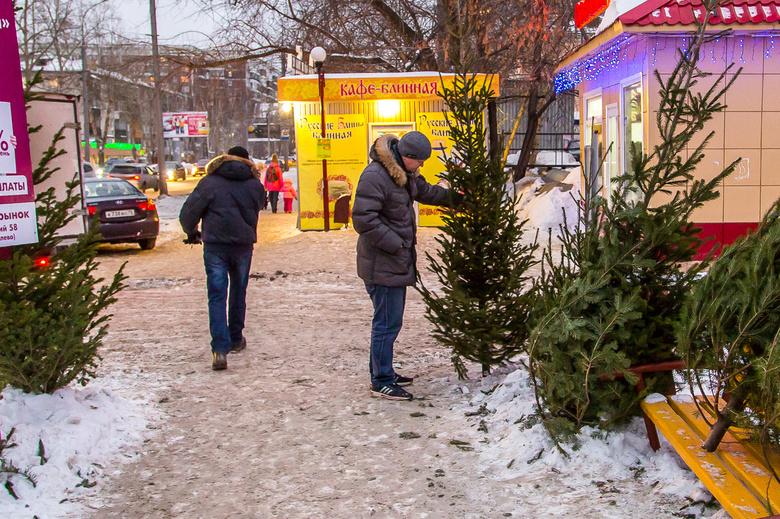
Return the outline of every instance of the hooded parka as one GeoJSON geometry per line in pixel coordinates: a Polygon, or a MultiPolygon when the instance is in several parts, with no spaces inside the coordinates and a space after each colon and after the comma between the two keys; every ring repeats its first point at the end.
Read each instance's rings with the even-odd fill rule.
{"type": "Polygon", "coordinates": [[[451,205],[452,191],[437,185],[431,185],[419,173],[419,169],[409,173],[404,169],[402,160],[395,149],[399,139],[393,134],[385,134],[374,142],[369,155],[372,161],[361,174],[356,191],[352,214],[353,226],[359,234],[357,245],[357,269],[359,277],[367,284],[390,286],[410,286],[416,283],[416,230],[414,201],[429,205],[451,205]]]}
{"type": "Polygon", "coordinates": [[[259,179],[260,174],[255,164],[250,160],[231,155],[222,155],[209,162],[206,168],[206,175],[198,184],[182,206],[179,217],[183,230],[188,236],[196,232],[198,224],[202,219],[202,239],[204,243],[228,245],[250,245],[257,242],[257,232],[258,214],[265,202],[266,194],[262,183],[259,179]]]}

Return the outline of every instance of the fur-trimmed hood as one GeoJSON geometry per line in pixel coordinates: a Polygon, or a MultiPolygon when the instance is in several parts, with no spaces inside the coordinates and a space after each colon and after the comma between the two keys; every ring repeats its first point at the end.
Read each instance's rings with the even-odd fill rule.
{"type": "Polygon", "coordinates": [[[396,184],[403,187],[407,181],[407,175],[419,176],[419,168],[413,171],[408,173],[399,162],[397,155],[394,149],[400,139],[394,134],[385,134],[377,139],[373,145],[369,156],[372,160],[379,161],[387,170],[389,174],[396,184]]]}
{"type": "Polygon", "coordinates": [[[237,180],[246,180],[253,177],[260,179],[260,172],[255,163],[248,159],[232,155],[224,154],[215,158],[206,165],[206,175],[217,174],[226,178],[237,180]],[[247,174],[247,168],[242,167],[243,164],[249,168],[249,174],[247,174]],[[237,162],[241,164],[228,164],[231,162],[237,162]],[[221,167],[227,164],[227,167],[221,167]]]}

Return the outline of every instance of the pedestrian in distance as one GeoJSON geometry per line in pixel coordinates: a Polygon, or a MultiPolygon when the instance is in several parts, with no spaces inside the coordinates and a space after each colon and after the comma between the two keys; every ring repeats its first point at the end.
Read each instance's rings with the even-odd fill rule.
{"type": "Polygon", "coordinates": [[[214,371],[227,369],[227,353],[243,351],[247,344],[243,333],[246,311],[246,294],[254,245],[257,241],[258,214],[266,199],[266,193],[257,167],[249,158],[247,150],[236,145],[224,155],[220,155],[207,164],[205,176],[198,184],[182,206],[179,217],[182,228],[187,235],[186,243],[197,244],[203,242],[203,254],[207,280],[209,323],[214,371]]]}
{"type": "Polygon", "coordinates": [[[298,199],[298,196],[291,179],[285,177],[282,190],[284,202],[284,213],[292,213],[293,199],[298,199]]]}
{"type": "Polygon", "coordinates": [[[353,228],[359,233],[357,245],[357,274],[364,282],[374,308],[371,334],[369,371],[371,378],[371,395],[394,400],[410,400],[414,397],[401,386],[409,386],[414,379],[397,374],[393,367],[393,346],[402,326],[407,287],[416,284],[416,225],[414,201],[437,206],[458,206],[462,200],[462,195],[442,186],[429,184],[419,173],[419,169],[431,155],[431,143],[422,132],[413,131],[406,134],[399,140],[394,134],[384,134],[373,143],[369,156],[373,160],[362,173],[357,186],[352,213],[353,228]]]}
{"type": "Polygon", "coordinates": [[[278,162],[278,158],[276,154],[272,154],[271,162],[266,165],[265,180],[265,188],[269,194],[271,208],[273,213],[277,213],[277,206],[279,195],[282,190],[284,183],[283,172],[278,162]]]}

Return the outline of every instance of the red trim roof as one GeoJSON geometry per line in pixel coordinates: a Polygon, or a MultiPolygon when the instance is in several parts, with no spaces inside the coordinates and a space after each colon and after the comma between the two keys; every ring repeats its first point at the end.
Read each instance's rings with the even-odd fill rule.
{"type": "MultiPolygon", "coordinates": [[[[690,25],[694,23],[694,17],[702,22],[705,13],[701,0],[648,0],[648,1],[625,13],[618,18],[626,26],[637,25],[641,26],[652,25],[658,26],[665,25],[690,25]]],[[[710,16],[710,25],[724,25],[772,22],[780,21],[780,0],[733,0],[722,5],[715,10],[715,14],[710,16]]]]}

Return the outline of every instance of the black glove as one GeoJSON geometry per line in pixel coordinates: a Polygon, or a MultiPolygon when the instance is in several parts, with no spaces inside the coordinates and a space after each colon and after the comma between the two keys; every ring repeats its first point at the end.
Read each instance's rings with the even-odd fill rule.
{"type": "Polygon", "coordinates": [[[183,241],[183,243],[188,244],[195,245],[203,243],[202,242],[202,238],[201,240],[202,235],[200,231],[195,231],[192,233],[188,234],[187,238],[183,241]]]}

